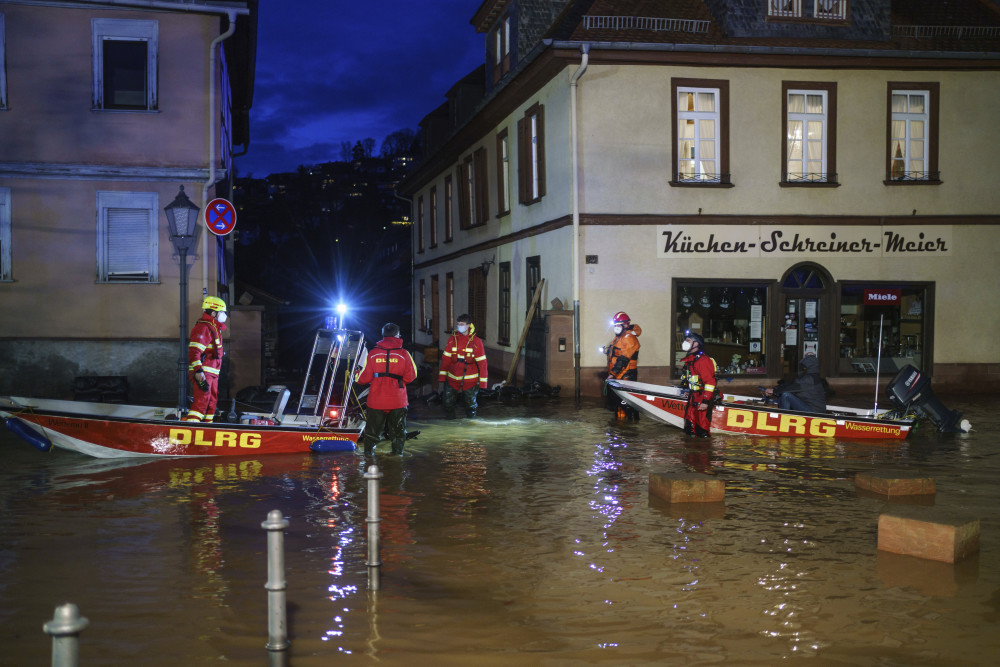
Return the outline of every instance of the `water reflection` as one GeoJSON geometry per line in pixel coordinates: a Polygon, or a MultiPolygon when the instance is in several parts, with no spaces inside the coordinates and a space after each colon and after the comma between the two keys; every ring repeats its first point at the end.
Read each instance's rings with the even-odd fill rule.
{"type": "Polygon", "coordinates": [[[93,623],[82,636],[82,651],[106,664],[130,664],[138,654],[151,666],[199,663],[321,665],[336,656],[348,664],[630,664],[771,663],[800,654],[839,664],[979,663],[995,651],[994,626],[1000,615],[1000,567],[996,566],[1000,517],[996,504],[996,400],[984,399],[964,409],[979,431],[954,437],[919,431],[902,443],[865,443],[729,436],[700,440],[646,421],[618,426],[596,405],[577,410],[570,402],[484,407],[480,419],[445,422],[417,414],[412,422],[422,435],[408,444],[405,457],[376,456],[381,472],[382,591],[367,590],[366,460],[353,454],[109,463],[62,453],[43,455],[0,433],[6,463],[0,474],[0,632],[6,664],[44,664],[51,646],[39,628],[57,602],[72,600],[93,623]],[[935,507],[956,507],[981,519],[981,554],[952,566],[877,551],[877,519],[890,500],[854,490],[855,474],[887,471],[919,472],[936,479],[935,507]],[[266,634],[266,536],[259,523],[275,508],[290,521],[285,537],[291,647],[286,655],[263,657],[266,634]],[[694,472],[726,481],[724,503],[671,505],[647,494],[650,472],[694,472]]]}

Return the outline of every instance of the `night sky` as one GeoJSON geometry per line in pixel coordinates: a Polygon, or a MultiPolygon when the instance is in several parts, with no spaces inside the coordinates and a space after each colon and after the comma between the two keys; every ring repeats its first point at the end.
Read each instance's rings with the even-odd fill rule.
{"type": "Polygon", "coordinates": [[[259,7],[258,45],[253,106],[250,115],[250,141],[248,154],[236,159],[237,175],[261,178],[273,173],[293,171],[299,166],[342,159],[341,143],[373,138],[377,155],[386,136],[399,129],[418,130],[419,121],[443,102],[450,87],[484,61],[484,35],[478,34],[469,22],[482,0],[376,0],[372,2],[351,2],[347,0],[261,0],[259,7]]]}

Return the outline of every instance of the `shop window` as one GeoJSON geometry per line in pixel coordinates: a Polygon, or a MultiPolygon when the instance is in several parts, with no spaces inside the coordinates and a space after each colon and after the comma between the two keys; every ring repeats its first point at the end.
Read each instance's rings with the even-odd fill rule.
{"type": "Polygon", "coordinates": [[[680,348],[687,330],[703,335],[706,342],[706,352],[717,362],[719,375],[765,375],[767,371],[767,284],[744,282],[710,283],[675,280],[673,299],[675,305],[674,356],[674,371],[685,354],[680,348]]]}
{"type": "Polygon", "coordinates": [[[877,367],[880,373],[894,373],[908,364],[919,368],[927,368],[931,365],[927,354],[929,330],[926,323],[931,321],[928,311],[928,299],[932,288],[925,284],[874,285],[866,284],[844,284],[841,289],[839,348],[840,352],[839,369],[841,374],[875,374],[877,367]]]}

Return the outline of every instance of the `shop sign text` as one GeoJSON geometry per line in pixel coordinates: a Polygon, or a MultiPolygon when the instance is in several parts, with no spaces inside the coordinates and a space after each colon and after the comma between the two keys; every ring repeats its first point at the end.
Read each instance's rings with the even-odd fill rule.
{"type": "Polygon", "coordinates": [[[682,225],[658,225],[658,258],[748,257],[810,257],[855,256],[877,257],[911,255],[938,256],[950,254],[952,247],[952,228],[948,226],[806,226],[782,227],[763,225],[688,226],[682,225]]]}

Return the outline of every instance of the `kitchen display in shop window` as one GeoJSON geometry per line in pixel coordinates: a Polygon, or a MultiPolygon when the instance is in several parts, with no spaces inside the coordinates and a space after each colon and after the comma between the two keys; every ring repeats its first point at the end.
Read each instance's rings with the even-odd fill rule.
{"type": "Polygon", "coordinates": [[[929,286],[924,284],[907,284],[885,287],[858,284],[842,286],[841,294],[839,349],[839,370],[841,374],[856,374],[875,373],[881,355],[880,372],[894,372],[908,364],[920,369],[927,367],[925,336],[927,332],[928,313],[926,308],[929,286]]]}
{"type": "Polygon", "coordinates": [[[676,306],[674,339],[675,343],[674,360],[676,366],[685,355],[680,346],[687,330],[703,335],[706,342],[706,352],[717,361],[719,373],[729,375],[752,374],[766,374],[766,335],[767,289],[765,285],[756,283],[741,283],[709,284],[690,282],[676,282],[674,292],[674,302],[676,306]]]}

